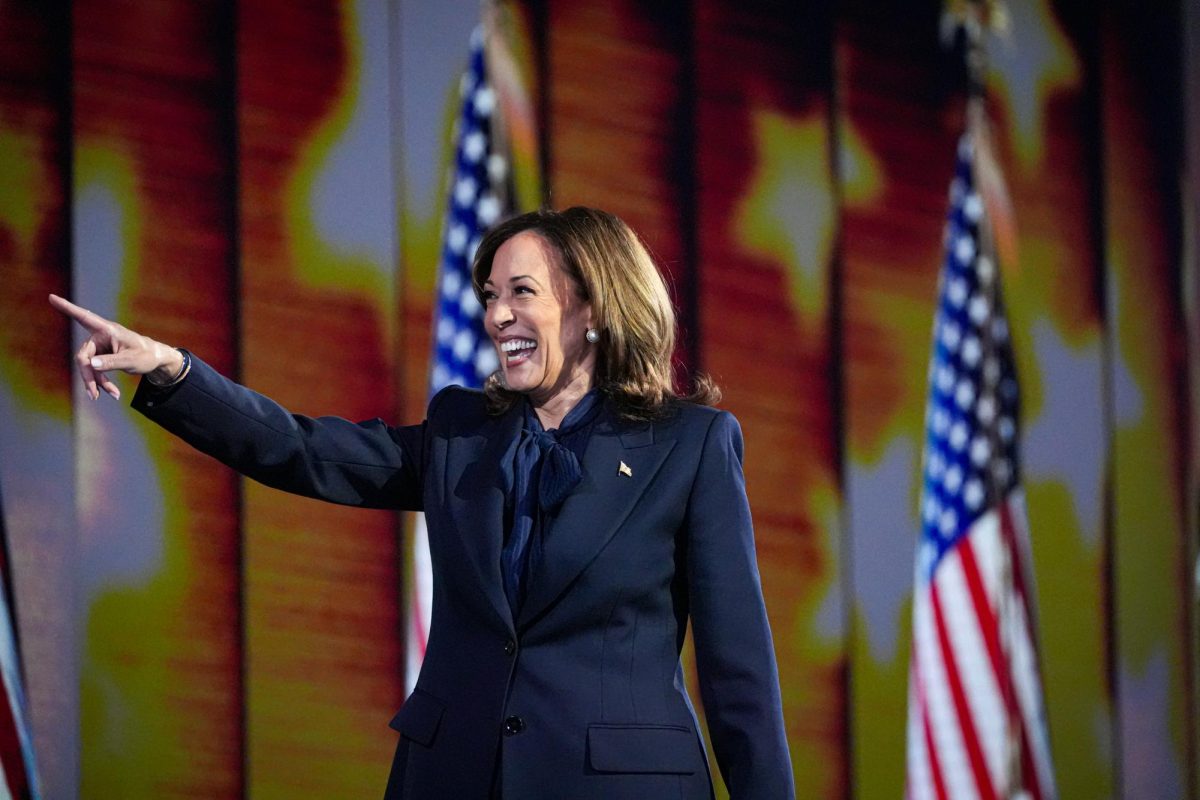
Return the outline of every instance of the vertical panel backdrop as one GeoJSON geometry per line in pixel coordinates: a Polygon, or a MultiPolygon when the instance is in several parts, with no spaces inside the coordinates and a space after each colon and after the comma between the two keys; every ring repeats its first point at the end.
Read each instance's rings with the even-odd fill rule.
{"type": "MultiPolygon", "coordinates": [[[[212,3],[0,0],[0,495],[35,744],[47,797],[370,798],[382,792],[396,735],[385,724],[403,698],[407,523],[395,515],[325,506],[248,484],[139,419],[120,403],[84,397],[69,358],[80,337],[44,303],[56,291],[162,340],[187,346],[225,373],[303,413],[418,422],[426,399],[430,316],[459,78],[482,6],[475,0],[321,0],[212,3]]],[[[903,793],[906,686],[926,376],[948,183],[964,118],[961,55],[939,44],[939,0],[893,8],[863,0],[800,4],[767,0],[504,0],[499,17],[519,205],[597,204],[629,220],[661,263],[680,314],[679,374],[711,372],[746,432],[746,470],[800,796],[891,799],[903,793]]],[[[1017,256],[1004,276],[1025,413],[1022,452],[1032,533],[1047,714],[1061,797],[1198,798],[1194,558],[1195,406],[1183,287],[1199,285],[1186,249],[1183,97],[1200,79],[1182,66],[1183,5],[1009,0],[1010,36],[993,44],[988,109],[1013,208],[1017,256]]]]}
{"type": "MultiPolygon", "coordinates": [[[[240,789],[243,765],[237,480],[210,460],[161,435],[118,402],[89,402],[76,380],[74,391],[77,634],[79,638],[80,795],[89,796],[227,795],[240,789]]],[[[228,124],[232,113],[231,3],[167,2],[152,5],[90,0],[72,5],[72,183],[73,223],[72,296],[85,306],[167,342],[186,344],[226,373],[235,372],[235,156],[228,124]]]]}

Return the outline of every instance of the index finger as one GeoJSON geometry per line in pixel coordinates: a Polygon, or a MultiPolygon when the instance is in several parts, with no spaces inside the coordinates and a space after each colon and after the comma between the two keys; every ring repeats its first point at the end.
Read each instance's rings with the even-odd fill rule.
{"type": "Polygon", "coordinates": [[[90,331],[98,331],[109,325],[109,321],[89,310],[75,304],[55,294],[49,294],[49,303],[62,313],[72,318],[90,331]]]}

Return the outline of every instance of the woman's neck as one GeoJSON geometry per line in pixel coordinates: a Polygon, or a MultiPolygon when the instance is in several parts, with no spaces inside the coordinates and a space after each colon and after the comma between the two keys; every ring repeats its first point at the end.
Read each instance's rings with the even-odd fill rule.
{"type": "Polygon", "coordinates": [[[543,427],[547,431],[557,429],[567,415],[592,387],[593,381],[591,374],[583,372],[574,376],[565,384],[557,388],[546,399],[541,399],[533,394],[530,395],[530,400],[543,427]]]}

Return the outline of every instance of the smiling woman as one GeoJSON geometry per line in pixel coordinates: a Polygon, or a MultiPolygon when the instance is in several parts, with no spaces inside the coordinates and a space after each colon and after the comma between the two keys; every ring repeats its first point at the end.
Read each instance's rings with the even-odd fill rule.
{"type": "Polygon", "coordinates": [[[472,274],[501,363],[483,393],[452,386],[433,397],[424,423],[408,426],[299,416],[217,374],[198,357],[147,338],[55,296],[50,302],[90,332],[76,359],[90,396],[119,393],[104,373],[116,369],[146,375],[132,401],[136,409],[196,447],[265,485],[346,505],[425,511],[434,573],[433,614],[426,653],[416,687],[391,723],[400,735],[385,797],[525,798],[550,797],[614,800],[656,797],[709,800],[713,791],[699,725],[682,676],[680,653],[689,619],[693,625],[698,676],[714,751],[732,798],[793,798],[794,790],[771,635],[763,602],[742,468],[742,431],[732,415],[708,407],[718,392],[705,378],[691,399],[675,394],[671,371],[675,321],[663,279],[636,235],[616,217],[591,208],[527,214],[500,225],[481,242],[472,274]]]}
{"type": "MultiPolygon", "coordinates": [[[[563,211],[539,210],[510,219],[489,233],[476,252],[473,275],[476,292],[487,309],[486,326],[501,352],[502,369],[487,382],[485,390],[493,411],[504,411],[525,391],[537,406],[546,392],[556,385],[577,398],[582,384],[594,385],[629,419],[651,419],[660,415],[675,396],[671,366],[676,330],[675,314],[663,278],[637,234],[616,216],[594,208],[574,207],[563,211]],[[556,332],[552,340],[529,335],[528,326],[548,318],[556,332]],[[538,348],[549,345],[555,350],[532,359],[538,348]]],[[[705,375],[698,375],[689,401],[711,406],[720,400],[719,388],[705,375]]]]}
{"type": "Polygon", "coordinates": [[[527,394],[545,428],[557,428],[568,410],[592,387],[596,366],[596,350],[586,338],[592,323],[592,310],[586,296],[559,265],[551,245],[535,232],[524,231],[507,240],[495,252],[489,276],[483,280],[482,298],[485,308],[485,325],[500,354],[501,371],[497,377],[509,392],[527,394]]]}

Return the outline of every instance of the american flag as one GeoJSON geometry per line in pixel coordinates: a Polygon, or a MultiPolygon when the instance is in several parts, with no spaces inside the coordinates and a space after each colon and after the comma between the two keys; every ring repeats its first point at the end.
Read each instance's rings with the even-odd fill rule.
{"type": "Polygon", "coordinates": [[[930,369],[921,507],[922,531],[916,554],[913,641],[909,673],[906,797],[912,800],[1017,798],[1048,799],[1056,796],[1038,664],[1027,522],[1020,483],[1018,386],[989,222],[975,173],[975,145],[969,133],[960,142],[950,201],[930,369]]]}
{"type": "MultiPolygon", "coordinates": [[[[509,195],[509,160],[496,148],[492,117],[497,108],[497,96],[487,80],[483,26],[472,33],[468,66],[459,83],[461,110],[455,127],[456,153],[448,187],[449,200],[443,231],[434,322],[434,348],[430,377],[430,397],[450,384],[479,388],[499,364],[493,345],[484,332],[482,309],[472,289],[471,263],[483,234],[506,215],[509,195]]],[[[418,517],[414,533],[414,564],[407,643],[407,689],[413,689],[424,655],[428,636],[432,599],[432,574],[424,516],[418,517]]]]}
{"type": "Polygon", "coordinates": [[[11,599],[7,541],[2,502],[0,497],[0,679],[3,695],[0,699],[0,800],[38,800],[40,796],[31,732],[24,693],[11,599]]]}

